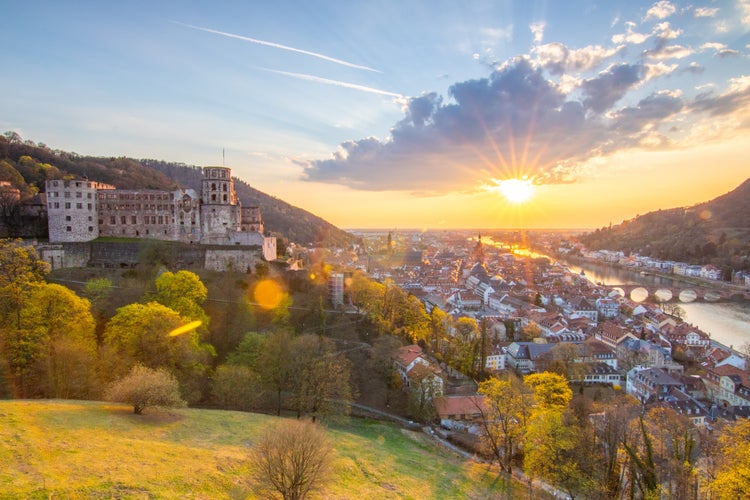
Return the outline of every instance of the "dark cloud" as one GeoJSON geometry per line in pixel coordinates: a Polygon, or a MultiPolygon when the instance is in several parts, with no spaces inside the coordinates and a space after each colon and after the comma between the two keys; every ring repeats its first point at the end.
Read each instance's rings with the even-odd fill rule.
{"type": "Polygon", "coordinates": [[[736,82],[734,87],[730,87],[728,91],[721,95],[717,95],[711,91],[699,94],[689,108],[694,111],[703,112],[707,113],[711,116],[718,116],[732,114],[741,109],[747,109],[750,105],[750,81],[743,84],[736,82]]]}
{"type": "Polygon", "coordinates": [[[679,97],[663,93],[661,94],[654,94],[640,101],[636,106],[624,108],[615,113],[614,117],[613,128],[622,132],[637,132],[643,129],[644,126],[651,123],[658,123],[671,116],[681,111],[683,107],[683,102],[679,97]]]}
{"type": "Polygon", "coordinates": [[[638,65],[632,65],[625,63],[613,65],[604,72],[600,73],[596,78],[585,80],[581,86],[581,89],[585,97],[583,101],[583,105],[597,113],[602,113],[611,107],[626,94],[628,90],[632,88],[640,82],[642,66],[638,65]]]}

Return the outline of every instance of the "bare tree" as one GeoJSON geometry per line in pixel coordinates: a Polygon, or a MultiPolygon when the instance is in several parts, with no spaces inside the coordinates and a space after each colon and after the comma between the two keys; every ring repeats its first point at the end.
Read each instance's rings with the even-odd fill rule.
{"type": "Polygon", "coordinates": [[[284,500],[300,500],[306,498],[309,493],[319,487],[324,482],[329,471],[333,455],[333,451],[324,428],[311,422],[295,420],[285,420],[267,428],[254,448],[252,457],[260,482],[279,492],[284,500]]]}
{"type": "Polygon", "coordinates": [[[163,369],[152,369],[139,365],[135,365],[128,375],[112,384],[107,390],[105,396],[105,400],[132,404],[135,414],[141,414],[146,407],[154,407],[177,408],[186,406],[185,401],[181,399],[177,379],[163,369]]]}

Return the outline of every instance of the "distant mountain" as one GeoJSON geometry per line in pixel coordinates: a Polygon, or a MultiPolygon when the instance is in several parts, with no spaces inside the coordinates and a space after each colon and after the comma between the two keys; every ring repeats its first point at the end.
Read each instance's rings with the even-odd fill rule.
{"type": "MultiPolygon", "coordinates": [[[[123,189],[161,189],[170,190],[182,187],[195,189],[200,193],[202,173],[199,167],[157,160],[139,160],[123,157],[116,158],[80,156],[76,153],[50,149],[46,145],[23,140],[13,132],[0,136],[0,181],[8,181],[20,190],[24,199],[32,198],[36,193],[44,191],[46,179],[83,178],[111,184],[123,189]]],[[[236,179],[235,185],[239,199],[246,206],[260,206],[266,229],[275,235],[300,244],[319,244],[327,246],[344,246],[354,241],[354,236],[336,227],[317,216],[255,189],[240,179],[236,179]]]]}
{"type": "Polygon", "coordinates": [[[637,253],[661,259],[703,264],[711,262],[728,270],[750,269],[750,178],[733,191],[707,202],[690,207],[661,210],[642,215],[618,225],[600,229],[579,238],[590,249],[620,250],[626,253],[637,253]]]}

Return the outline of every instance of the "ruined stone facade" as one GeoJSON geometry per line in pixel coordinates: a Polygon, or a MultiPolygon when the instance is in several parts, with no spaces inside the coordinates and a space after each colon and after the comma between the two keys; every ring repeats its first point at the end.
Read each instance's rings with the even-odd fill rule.
{"type": "Polygon", "coordinates": [[[264,228],[259,207],[243,207],[237,198],[230,169],[225,167],[205,167],[203,171],[202,190],[200,197],[192,188],[172,191],[152,190],[122,190],[110,185],[84,180],[51,180],[46,183],[49,238],[50,243],[89,242],[101,236],[131,238],[142,238],[208,245],[260,247],[265,260],[273,260],[276,256],[276,238],[264,236],[264,228]]]}

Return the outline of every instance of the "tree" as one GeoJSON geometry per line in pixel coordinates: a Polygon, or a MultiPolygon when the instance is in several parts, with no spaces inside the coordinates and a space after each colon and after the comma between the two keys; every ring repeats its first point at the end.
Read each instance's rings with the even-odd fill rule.
{"type": "Polygon", "coordinates": [[[369,364],[371,369],[382,383],[385,390],[385,406],[389,405],[392,391],[401,387],[401,379],[395,369],[393,359],[398,348],[402,345],[400,340],[397,337],[389,335],[385,335],[376,339],[373,344],[370,354],[369,364]]]}
{"type": "Polygon", "coordinates": [[[710,490],[715,493],[721,499],[732,499],[745,497],[750,489],[750,420],[744,419],[727,426],[719,439],[721,450],[719,458],[720,465],[716,477],[710,486],[710,490]]]}
{"type": "Polygon", "coordinates": [[[194,329],[175,336],[169,334],[188,322],[175,311],[157,302],[150,302],[146,304],[132,304],[119,308],[113,318],[107,324],[104,334],[104,356],[109,365],[106,370],[115,376],[121,375],[135,364],[140,364],[152,368],[166,368],[175,374],[180,382],[183,396],[193,403],[199,399],[204,388],[205,374],[214,352],[210,345],[201,343],[198,334],[194,329]]]}
{"type": "Polygon", "coordinates": [[[254,408],[257,401],[262,394],[259,375],[248,367],[240,365],[220,365],[216,370],[212,383],[212,394],[215,400],[222,408],[227,409],[248,411],[254,408]]]}
{"type": "Polygon", "coordinates": [[[284,330],[280,330],[269,335],[262,351],[258,359],[258,370],[264,385],[276,394],[276,399],[277,415],[281,415],[282,401],[282,393],[290,388],[292,375],[289,363],[291,352],[291,344],[292,340],[290,334],[284,330]]]}
{"type": "Polygon", "coordinates": [[[275,490],[286,500],[300,500],[322,485],[328,475],[333,456],[333,450],[323,429],[314,423],[290,420],[285,420],[269,427],[261,436],[252,453],[252,459],[256,469],[258,478],[263,484],[275,490]]]}
{"type": "Polygon", "coordinates": [[[533,395],[530,389],[519,379],[513,375],[509,375],[504,379],[493,377],[480,383],[478,393],[482,395],[483,399],[477,399],[476,404],[481,416],[483,437],[486,444],[502,469],[508,473],[512,472],[513,459],[520,447],[533,402],[533,395]]]}
{"type": "Polygon", "coordinates": [[[262,354],[267,338],[265,335],[253,332],[248,332],[237,347],[227,358],[227,364],[244,366],[257,372],[259,360],[262,354]]]}
{"type": "Polygon", "coordinates": [[[183,270],[176,273],[164,272],[155,280],[156,292],[154,299],[160,303],[179,313],[184,319],[202,321],[198,331],[203,335],[207,332],[209,318],[201,306],[206,299],[208,294],[207,289],[198,276],[192,272],[183,270]]]}
{"type": "Polygon", "coordinates": [[[578,460],[574,452],[581,437],[578,426],[573,423],[570,412],[554,408],[543,411],[536,412],[528,425],[524,442],[524,472],[530,476],[542,478],[565,489],[571,497],[584,488],[585,478],[578,466],[578,460]]]}
{"type": "Polygon", "coordinates": [[[136,364],[126,376],[110,385],[105,394],[105,400],[124,403],[132,405],[134,413],[140,415],[148,407],[158,407],[177,408],[186,406],[185,401],[180,397],[179,386],[176,378],[163,369],[155,370],[136,364]]]}
{"type": "Polygon", "coordinates": [[[534,373],[524,377],[524,383],[533,389],[538,406],[540,411],[553,410],[562,410],[566,408],[572,397],[572,391],[569,386],[567,380],[559,374],[548,372],[541,373],[534,373]]]}
{"type": "Polygon", "coordinates": [[[311,415],[313,423],[321,416],[332,414],[342,409],[347,412],[349,407],[346,403],[352,400],[352,391],[350,381],[350,364],[346,357],[335,352],[335,346],[331,340],[317,335],[304,335],[293,339],[291,346],[291,353],[289,361],[291,366],[292,384],[295,405],[298,418],[304,414],[311,415]]]}
{"type": "Polygon", "coordinates": [[[44,282],[44,278],[50,266],[39,258],[34,248],[23,244],[22,240],[14,240],[2,239],[0,243],[0,317],[1,323],[7,328],[22,329],[21,312],[31,290],[35,286],[44,282]]]}

